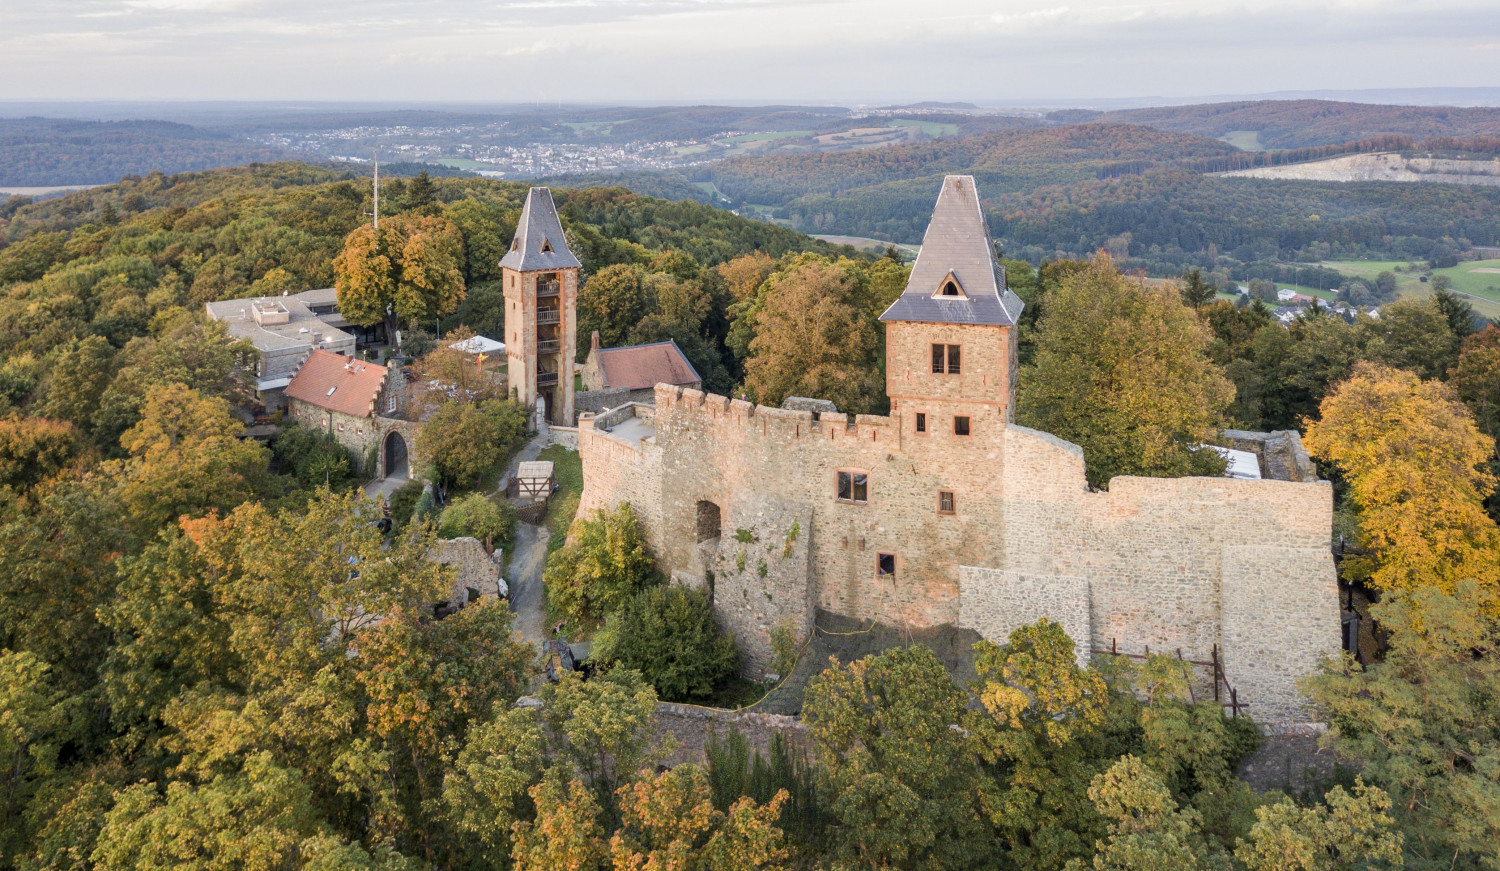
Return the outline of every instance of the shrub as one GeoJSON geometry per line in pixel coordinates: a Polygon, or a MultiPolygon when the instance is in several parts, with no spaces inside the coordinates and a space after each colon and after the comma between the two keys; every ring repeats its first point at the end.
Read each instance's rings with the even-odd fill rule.
{"type": "Polygon", "coordinates": [[[494,548],[511,549],[517,516],[516,509],[508,502],[496,502],[479,493],[472,493],[456,499],[442,512],[439,523],[439,534],[444,538],[472,537],[489,543],[494,548]]]}
{"type": "Polygon", "coordinates": [[[656,584],[661,580],[637,516],[627,503],[611,511],[600,510],[578,522],[574,540],[549,556],[544,578],[549,607],[578,624],[593,625],[622,606],[640,589],[656,584]]]}
{"type": "Polygon", "coordinates": [[[443,480],[468,486],[477,484],[486,473],[507,458],[524,433],[527,415],[524,407],[511,400],[488,400],[477,404],[452,401],[444,404],[425,425],[419,438],[420,449],[432,459],[443,480]]]}
{"type": "Polygon", "coordinates": [[[652,587],[638,592],[607,618],[604,628],[596,638],[593,657],[600,662],[636,670],[655,686],[660,697],[671,702],[710,697],[716,685],[732,676],[737,671],[738,655],[732,638],[723,632],[715,619],[706,593],[677,585],[652,587]]]}
{"type": "Polygon", "coordinates": [[[353,478],[356,468],[356,456],[328,433],[293,425],[284,429],[272,442],[271,448],[280,472],[297,480],[303,487],[314,487],[325,483],[334,489],[340,489],[353,478]]]}
{"type": "Polygon", "coordinates": [[[408,524],[423,493],[424,486],[422,481],[414,479],[404,484],[392,493],[389,500],[391,515],[394,525],[399,528],[408,524]]]}

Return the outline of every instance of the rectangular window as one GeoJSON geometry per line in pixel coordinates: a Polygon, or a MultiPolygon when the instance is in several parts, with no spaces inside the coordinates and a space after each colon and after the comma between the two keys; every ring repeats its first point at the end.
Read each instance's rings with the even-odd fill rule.
{"type": "Polygon", "coordinates": [[[970,418],[966,416],[956,416],[954,419],[954,434],[958,436],[970,436],[970,418]]]}
{"type": "Polygon", "coordinates": [[[961,353],[959,345],[932,344],[931,348],[932,352],[932,373],[937,374],[960,374],[961,353]]]}
{"type": "Polygon", "coordinates": [[[393,391],[387,395],[387,405],[386,410],[389,415],[395,413],[397,405],[397,394],[393,391]]]}
{"type": "Polygon", "coordinates": [[[915,419],[915,429],[917,433],[927,433],[927,417],[925,413],[917,412],[915,419]]]}
{"type": "Polygon", "coordinates": [[[859,504],[866,504],[868,500],[868,479],[865,473],[849,471],[841,471],[837,473],[838,501],[859,504]]]}
{"type": "Polygon", "coordinates": [[[889,577],[894,578],[896,574],[896,555],[888,553],[877,553],[877,572],[880,577],[889,577]]]}
{"type": "Polygon", "coordinates": [[[955,507],[954,492],[946,490],[940,490],[938,501],[938,513],[943,514],[955,514],[955,507]]]}

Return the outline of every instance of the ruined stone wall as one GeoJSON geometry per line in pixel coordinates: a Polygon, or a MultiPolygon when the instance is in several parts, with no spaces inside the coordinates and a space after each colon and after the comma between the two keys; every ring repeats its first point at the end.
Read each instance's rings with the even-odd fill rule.
{"type": "MultiPolygon", "coordinates": [[[[1306,716],[1294,681],[1338,645],[1338,605],[1328,541],[1333,503],[1329,484],[1207,478],[1116,478],[1107,493],[1088,490],[1081,449],[1050,435],[1005,424],[1006,407],[972,402],[906,401],[892,417],[829,415],[761,407],[696,391],[660,386],[656,395],[655,436],[635,445],[580,423],[586,510],[629,500],[640,510],[661,563],[679,581],[697,583],[738,551],[697,541],[698,503],[717,505],[725,538],[766,518],[808,517],[806,594],[829,612],[901,626],[964,625],[1002,643],[1011,628],[1046,615],[1058,621],[1084,648],[1109,649],[1112,640],[1122,652],[1181,649],[1187,659],[1208,659],[1220,644],[1229,676],[1256,716],[1275,721],[1306,716]],[[839,502],[835,479],[840,468],[868,474],[868,504],[839,502]],[[895,576],[877,574],[878,553],[896,555],[895,576]],[[971,416],[971,436],[953,435],[952,417],[971,416]],[[955,513],[938,513],[938,491],[954,493],[955,513]],[[930,431],[915,434],[913,418],[921,406],[930,431]]],[[[724,618],[756,662],[763,656],[768,626],[797,610],[794,563],[783,576],[736,573],[733,590],[745,600],[758,592],[786,605],[724,618]]]]}

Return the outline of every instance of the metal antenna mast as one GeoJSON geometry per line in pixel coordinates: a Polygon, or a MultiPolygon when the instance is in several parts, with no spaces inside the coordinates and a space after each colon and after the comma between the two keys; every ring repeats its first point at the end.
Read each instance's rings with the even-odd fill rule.
{"type": "Polygon", "coordinates": [[[373,229],[378,232],[379,198],[378,149],[374,154],[373,196],[373,229]]]}

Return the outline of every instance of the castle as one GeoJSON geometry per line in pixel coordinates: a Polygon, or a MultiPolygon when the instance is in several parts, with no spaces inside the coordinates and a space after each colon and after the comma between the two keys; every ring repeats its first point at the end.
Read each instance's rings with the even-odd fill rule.
{"type": "Polygon", "coordinates": [[[628,501],[638,511],[660,563],[676,582],[708,588],[721,621],[736,635],[750,670],[763,672],[772,660],[771,635],[779,625],[804,638],[818,610],[912,628],[955,624],[1002,644],[1013,628],[1048,616],[1073,638],[1082,662],[1095,651],[1178,652],[1188,660],[1215,661],[1257,721],[1276,724],[1310,719],[1296,683],[1339,647],[1340,612],[1330,541],[1332,487],[1312,476],[1294,433],[1277,439],[1287,456],[1259,458],[1263,466],[1300,471],[1273,479],[1118,477],[1101,492],[1087,486],[1080,447],[1014,423],[1020,300],[1006,288],[971,177],[946,178],[905,292],[886,310],[888,416],[844,415],[817,401],[772,408],[680,387],[657,385],[654,405],[635,404],[579,417],[578,442],[585,475],[580,514],[628,501]]]}

